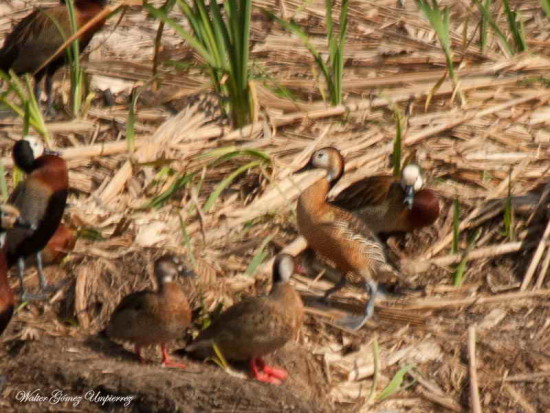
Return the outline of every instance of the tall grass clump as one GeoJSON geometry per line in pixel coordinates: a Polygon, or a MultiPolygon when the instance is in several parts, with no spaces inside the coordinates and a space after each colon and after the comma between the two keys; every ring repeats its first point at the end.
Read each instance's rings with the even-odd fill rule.
{"type": "Polygon", "coordinates": [[[447,69],[455,90],[458,94],[462,105],[466,104],[465,98],[459,87],[459,80],[455,70],[453,59],[453,51],[451,45],[450,34],[450,15],[448,7],[440,8],[436,0],[429,1],[425,0],[420,0],[416,3],[436,33],[438,39],[443,50],[445,57],[447,69]]]}
{"type": "Polygon", "coordinates": [[[528,48],[527,45],[524,26],[523,21],[517,11],[511,9],[510,7],[509,0],[503,0],[504,9],[507,19],[509,29],[512,34],[517,52],[522,52],[527,51],[528,48]]]}
{"type": "Polygon", "coordinates": [[[51,145],[51,139],[41,110],[40,105],[35,96],[31,78],[28,74],[25,74],[23,79],[19,78],[12,70],[8,75],[0,70],[0,77],[7,86],[7,89],[0,94],[0,103],[6,106],[19,117],[24,121],[25,127],[28,133],[28,126],[32,127],[36,132],[44,138],[48,145],[51,145]],[[19,103],[15,103],[18,99],[19,103]]]}
{"type": "MultiPolygon", "coordinates": [[[[71,83],[71,109],[74,116],[80,116],[83,101],[84,87],[84,71],[80,63],[80,45],[77,37],[69,46],[66,51],[69,67],[71,83]]],[[[66,0],[66,6],[68,10],[71,30],[70,36],[77,32],[79,28],[73,0],[66,0]]]]}
{"type": "MultiPolygon", "coordinates": [[[[480,26],[480,52],[483,53],[487,44],[488,38],[488,34],[490,26],[490,22],[482,12],[480,26]]],[[[483,0],[482,7],[488,10],[491,8],[492,0],[483,0]]]]}
{"type": "Polygon", "coordinates": [[[325,0],[326,18],[328,49],[328,56],[325,60],[319,51],[312,44],[309,36],[298,24],[291,20],[289,21],[280,18],[268,10],[264,10],[264,13],[277,21],[283,28],[299,37],[313,57],[318,68],[324,79],[326,86],[326,90],[320,89],[324,99],[330,101],[331,105],[335,106],[342,103],[343,93],[344,57],[344,53],[347,29],[349,5],[349,0],[342,0],[340,9],[339,28],[337,33],[334,27],[334,21],[332,0],[325,0]]]}
{"type": "Polygon", "coordinates": [[[191,30],[186,29],[174,19],[167,15],[167,7],[155,8],[148,4],[143,5],[152,16],[162,21],[177,32],[205,60],[214,88],[220,96],[221,107],[229,114],[234,127],[241,127],[253,121],[255,114],[255,105],[251,88],[249,65],[251,4],[253,0],[226,0],[221,7],[216,1],[211,1],[206,4],[205,0],[177,0],[176,4],[182,14],[189,23],[191,30]]]}
{"type": "Polygon", "coordinates": [[[487,36],[488,27],[490,26],[497,36],[501,45],[509,56],[528,50],[526,39],[524,25],[522,20],[517,11],[511,9],[508,0],[503,0],[504,11],[506,15],[508,26],[513,38],[514,44],[509,41],[507,36],[499,26],[496,21],[491,10],[492,1],[488,0],[483,1],[479,0],[472,0],[477,6],[481,13],[482,31],[482,47],[485,47],[483,36],[487,36]]]}

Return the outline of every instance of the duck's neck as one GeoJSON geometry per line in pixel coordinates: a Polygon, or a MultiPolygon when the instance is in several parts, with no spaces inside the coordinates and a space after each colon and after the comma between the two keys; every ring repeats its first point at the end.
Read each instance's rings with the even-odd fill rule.
{"type": "Polygon", "coordinates": [[[270,297],[276,300],[285,302],[292,299],[293,287],[287,282],[285,283],[274,283],[270,292],[270,297]]]}
{"type": "Polygon", "coordinates": [[[298,202],[299,207],[304,209],[306,211],[320,211],[327,207],[327,203],[326,201],[327,195],[330,189],[330,184],[326,177],[323,177],[304,190],[300,196],[298,202]]]}

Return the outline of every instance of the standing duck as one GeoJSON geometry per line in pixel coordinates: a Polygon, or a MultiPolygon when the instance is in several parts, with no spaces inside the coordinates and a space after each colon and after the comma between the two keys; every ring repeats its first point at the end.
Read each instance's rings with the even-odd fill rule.
{"type": "Polygon", "coordinates": [[[1,335],[9,323],[13,314],[14,306],[14,295],[7,278],[7,269],[8,269],[6,257],[4,249],[6,235],[5,230],[16,227],[24,228],[28,228],[31,226],[22,219],[19,212],[15,207],[8,205],[0,205],[0,335],[1,335]]]}
{"type": "Polygon", "coordinates": [[[409,232],[433,224],[439,216],[439,200],[435,192],[429,189],[423,189],[423,180],[420,168],[415,164],[410,164],[403,168],[400,181],[391,176],[377,176],[369,177],[354,183],[339,193],[331,204],[340,208],[352,211],[362,219],[375,234],[386,234],[396,232],[409,232]]]}
{"type": "MultiPolygon", "coordinates": [[[[353,273],[361,277],[370,296],[365,306],[364,314],[360,316],[348,316],[338,322],[341,326],[355,330],[361,328],[374,312],[374,304],[378,289],[378,284],[373,277],[385,273],[395,274],[395,270],[387,263],[384,249],[374,232],[357,217],[351,213],[327,202],[326,198],[329,191],[340,179],[344,170],[344,159],[338,150],[332,147],[325,147],[314,152],[306,166],[297,172],[318,168],[326,171],[326,176],[320,179],[303,191],[298,200],[297,209],[297,218],[299,230],[313,250],[333,262],[344,274],[353,273]]],[[[346,280],[344,275],[339,282],[325,294],[325,298],[345,285],[346,280]]]]}
{"type": "Polygon", "coordinates": [[[23,219],[33,225],[34,230],[27,230],[16,228],[7,231],[6,250],[8,269],[17,262],[23,300],[41,298],[41,295],[35,296],[26,293],[23,281],[26,257],[35,254],[41,289],[45,291],[48,287],[42,266],[41,251],[48,243],[59,226],[65,209],[68,189],[68,172],[66,162],[59,156],[53,152],[45,150],[40,141],[33,137],[25,137],[14,145],[12,152],[14,163],[28,175],[14,190],[8,201],[20,210],[23,219]]]}
{"type": "Polygon", "coordinates": [[[205,358],[214,355],[213,347],[214,343],[226,359],[236,361],[249,361],[252,375],[256,380],[279,385],[289,374],[283,369],[266,365],[262,357],[282,347],[291,339],[296,337],[303,323],[303,304],[300,297],[288,282],[294,271],[294,259],[288,254],[279,254],[274,262],[272,277],[273,283],[269,296],[248,298],[234,305],[225,311],[186,348],[187,352],[205,358]]]}
{"type": "MultiPolygon", "coordinates": [[[[47,108],[51,111],[52,103],[52,78],[56,71],[67,62],[65,53],[61,54],[40,70],[45,61],[52,56],[72,33],[68,9],[62,4],[49,8],[38,8],[20,21],[8,35],[5,39],[3,47],[0,51],[0,70],[7,72],[11,69],[18,75],[29,73],[33,75],[35,80],[35,92],[38,100],[40,93],[39,81],[45,76],[45,89],[47,96],[47,108]]],[[[78,27],[82,27],[105,8],[107,0],[75,0],[74,4],[78,27]]],[[[85,49],[97,31],[103,27],[106,19],[101,19],[79,37],[79,46],[81,51],[85,49]]]]}
{"type": "Polygon", "coordinates": [[[135,351],[140,361],[145,362],[140,353],[143,346],[160,345],[162,352],[162,365],[166,367],[184,368],[185,365],[170,360],[167,349],[167,344],[176,339],[191,323],[191,310],[187,299],[182,289],[174,280],[179,274],[192,275],[192,273],[185,270],[177,258],[171,255],[165,255],[156,260],[154,267],[154,272],[157,279],[158,287],[157,291],[142,291],[130,294],[123,299],[112,314],[110,322],[106,329],[107,336],[118,340],[130,342],[135,345],[135,351]]]}

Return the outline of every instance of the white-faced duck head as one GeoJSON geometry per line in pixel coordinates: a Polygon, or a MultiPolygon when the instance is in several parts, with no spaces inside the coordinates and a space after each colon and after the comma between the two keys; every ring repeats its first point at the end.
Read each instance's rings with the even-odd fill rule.
{"type": "Polygon", "coordinates": [[[325,147],[315,151],[312,155],[308,163],[304,167],[294,173],[299,173],[313,169],[324,169],[327,173],[327,179],[332,187],[342,176],[344,171],[345,161],[339,150],[333,147],[325,147]]]}
{"type": "Polygon", "coordinates": [[[408,207],[411,210],[413,205],[415,193],[416,192],[423,188],[423,180],[420,168],[417,164],[409,164],[403,168],[401,178],[401,185],[405,193],[405,197],[404,202],[408,207]]]}
{"type": "Polygon", "coordinates": [[[294,259],[291,255],[282,253],[275,258],[273,265],[273,270],[272,275],[273,279],[273,283],[285,283],[289,281],[293,274],[295,266],[294,259]]]}

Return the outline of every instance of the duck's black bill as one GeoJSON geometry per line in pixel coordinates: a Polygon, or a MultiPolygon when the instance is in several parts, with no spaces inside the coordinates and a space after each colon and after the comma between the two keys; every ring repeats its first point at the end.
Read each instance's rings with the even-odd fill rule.
{"type": "Polygon", "coordinates": [[[61,152],[57,151],[50,150],[48,149],[44,149],[44,154],[47,155],[60,156],[61,154],[61,152]]]}
{"type": "Polygon", "coordinates": [[[293,174],[297,174],[305,172],[309,170],[313,169],[313,166],[311,162],[308,162],[305,166],[294,172],[293,174]]]}
{"type": "Polygon", "coordinates": [[[180,272],[180,276],[192,278],[194,279],[199,278],[196,272],[192,270],[189,269],[185,269],[180,272]]]}
{"type": "Polygon", "coordinates": [[[405,197],[403,202],[406,204],[409,209],[412,209],[415,193],[414,188],[412,185],[408,185],[404,187],[405,193],[405,197]]]}

